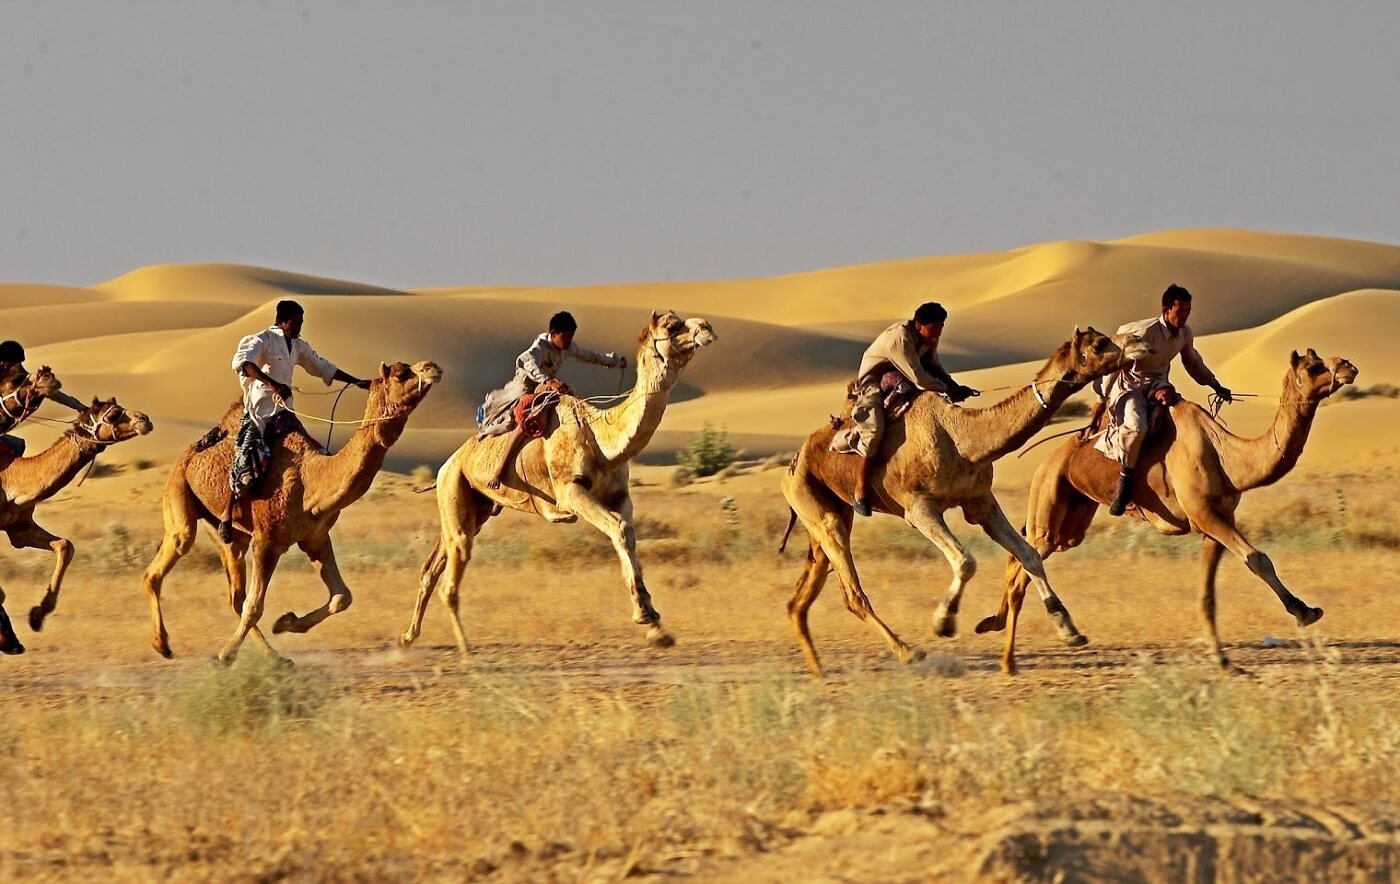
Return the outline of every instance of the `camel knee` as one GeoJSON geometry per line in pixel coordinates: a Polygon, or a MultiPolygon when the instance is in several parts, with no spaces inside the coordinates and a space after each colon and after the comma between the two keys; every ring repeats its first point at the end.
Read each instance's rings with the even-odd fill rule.
{"type": "Polygon", "coordinates": [[[70,563],[75,553],[75,547],[73,543],[65,538],[60,538],[54,543],[53,547],[58,557],[65,565],[70,563]]]}
{"type": "Polygon", "coordinates": [[[331,614],[338,614],[348,609],[353,604],[353,597],[349,589],[332,596],[329,602],[328,609],[331,614]]]}

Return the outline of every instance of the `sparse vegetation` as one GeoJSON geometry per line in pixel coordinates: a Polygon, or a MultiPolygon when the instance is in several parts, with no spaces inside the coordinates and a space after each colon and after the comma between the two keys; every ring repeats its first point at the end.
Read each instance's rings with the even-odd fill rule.
{"type": "Polygon", "coordinates": [[[738,455],[738,448],[728,441],[727,434],[722,430],[716,430],[710,424],[705,424],[702,429],[677,456],[678,463],[689,470],[694,477],[705,477],[714,475],[732,464],[738,455]]]}

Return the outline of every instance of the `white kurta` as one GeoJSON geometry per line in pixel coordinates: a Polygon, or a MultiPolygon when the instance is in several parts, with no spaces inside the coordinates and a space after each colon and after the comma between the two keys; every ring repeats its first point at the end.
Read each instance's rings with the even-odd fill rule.
{"type": "Polygon", "coordinates": [[[319,378],[326,385],[330,385],[338,370],[336,366],[319,355],[307,341],[301,338],[294,339],[289,343],[280,327],[273,326],[257,334],[247,336],[240,340],[232,361],[232,369],[238,373],[243,396],[243,406],[261,433],[265,431],[267,421],[279,408],[274,390],[261,380],[243,375],[241,368],[244,363],[252,362],[274,381],[290,386],[294,367],[299,366],[319,378]]]}

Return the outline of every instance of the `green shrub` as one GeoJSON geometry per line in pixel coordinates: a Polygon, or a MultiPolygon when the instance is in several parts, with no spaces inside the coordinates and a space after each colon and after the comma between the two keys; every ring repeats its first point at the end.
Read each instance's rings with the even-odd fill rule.
{"type": "Polygon", "coordinates": [[[678,462],[696,477],[704,477],[713,475],[728,466],[734,461],[738,451],[737,447],[730,443],[725,432],[717,429],[706,423],[703,428],[677,456],[678,462]]]}

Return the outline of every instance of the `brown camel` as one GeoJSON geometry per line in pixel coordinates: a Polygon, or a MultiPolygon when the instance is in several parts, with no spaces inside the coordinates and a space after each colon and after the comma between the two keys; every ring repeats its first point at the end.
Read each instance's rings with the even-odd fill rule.
{"type": "MultiPolygon", "coordinates": [[[[231,607],[240,617],[238,628],[219,654],[220,662],[231,663],[250,632],[268,655],[281,660],[258,628],[270,579],[282,555],[295,544],[306,554],[328,591],[327,603],[301,617],[290,611],[275,621],[273,632],[306,632],[330,616],[348,608],[353,598],[337,567],[330,532],[342,511],[368,491],[391,446],[399,439],[411,413],[443,374],[433,362],[401,363],[383,366],[370,387],[363,423],[335,455],[324,455],[319,444],[298,427],[275,443],[271,461],[256,491],[237,508],[233,543],[218,545],[228,579],[231,607]],[[251,591],[245,591],[245,559],[251,549],[252,567],[251,591]]],[[[228,436],[203,452],[188,447],[175,466],[163,496],[164,536],[155,558],[143,575],[151,609],[154,649],[164,657],[172,656],[159,600],[163,579],[194,543],[196,525],[201,520],[217,542],[215,528],[229,492],[229,474],[242,405],[235,403],[219,424],[228,436]]]]}
{"type": "Polygon", "coordinates": [[[58,392],[62,386],[60,382],[46,366],[31,373],[16,369],[0,378],[0,433],[7,433],[31,416],[43,402],[44,398],[58,392]]]}
{"type": "Polygon", "coordinates": [[[634,623],[647,627],[647,640],[660,647],[672,644],[651,601],[636,554],[628,463],[643,451],[661,421],[671,390],[696,351],[718,340],[708,321],[699,318],[685,319],[670,311],[654,313],[639,337],[636,385],[618,404],[603,410],[571,395],[562,396],[542,438],[528,440],[502,474],[499,488],[489,486],[509,437],[469,438],[439,469],[436,484],[442,534],[423,567],[418,596],[410,624],[398,640],[406,648],[419,636],[428,601],[445,570],[448,574],[442,597],[449,612],[457,646],[463,655],[470,653],[458,610],[459,583],[472,554],[473,540],[487,520],[505,507],[540,516],[551,522],[573,522],[581,518],[608,537],[617,553],[632,602],[634,623]]]}
{"type": "MultiPolygon", "coordinates": [[[[0,469],[0,528],[16,549],[51,549],[56,557],[55,567],[43,600],[28,613],[31,630],[40,631],[46,616],[54,611],[64,575],[72,559],[74,548],[71,541],[48,532],[34,521],[34,508],[70,483],[105,447],[151,432],[153,425],[147,416],[138,412],[128,412],[113,399],[105,401],[94,399],[92,405],[76,416],[73,426],[43,452],[11,460],[0,469]]],[[[0,652],[14,655],[24,651],[3,608],[5,593],[0,588],[0,652]]]]}
{"type": "MultiPolygon", "coordinates": [[[[903,419],[888,425],[880,443],[878,464],[871,479],[873,509],[904,518],[946,556],[954,572],[948,596],[933,615],[939,635],[952,636],[962,591],[975,572],[975,559],[946,526],[942,513],[959,506],[967,519],[1028,566],[1049,613],[1056,617],[1068,641],[1078,632],[1049,585],[1038,555],[1011,526],[992,492],[993,462],[1020,447],[1041,428],[1068,397],[1094,379],[1117,369],[1125,360],[1142,356],[1146,345],[1136,336],[1117,342],[1090,327],[1059,347],[1029,385],[1001,402],[983,409],[957,407],[937,394],[920,395],[903,419]]],[[[922,658],[923,652],[910,648],[878,617],[860,585],[849,546],[853,514],[850,502],[858,458],[830,451],[829,445],[840,424],[834,423],[809,435],[781,484],[791,509],[793,522],[800,520],[808,532],[809,560],[787,609],[809,668],[817,677],[823,673],[808,627],[808,613],[833,567],[842,585],[847,608],[861,620],[871,623],[903,663],[922,658]]]]}
{"type": "MultiPolygon", "coordinates": [[[[1203,572],[1202,607],[1210,653],[1222,667],[1229,665],[1221,650],[1215,620],[1215,577],[1223,552],[1228,549],[1273,590],[1300,627],[1320,620],[1324,611],[1301,602],[1280,580],[1269,557],[1249,543],[1235,522],[1235,512],[1243,492],[1275,483],[1294,467],[1306,443],[1318,407],[1323,400],[1358,376],[1356,367],[1343,358],[1324,360],[1311,348],[1305,355],[1292,353],[1274,421],[1267,432],[1250,440],[1233,435],[1199,406],[1182,399],[1170,407],[1168,425],[1146,443],[1141,454],[1129,514],[1134,514],[1165,535],[1201,534],[1203,538],[1203,572]]],[[[1076,435],[1066,441],[1036,470],[1029,497],[1026,538],[1043,559],[1081,544],[1101,503],[1106,505],[1114,496],[1119,466],[1076,435]]],[[[1014,653],[1016,624],[1028,576],[1014,559],[1008,563],[998,613],[979,622],[976,632],[1007,630],[1002,668],[1008,675],[1016,672],[1014,653]]]]}

